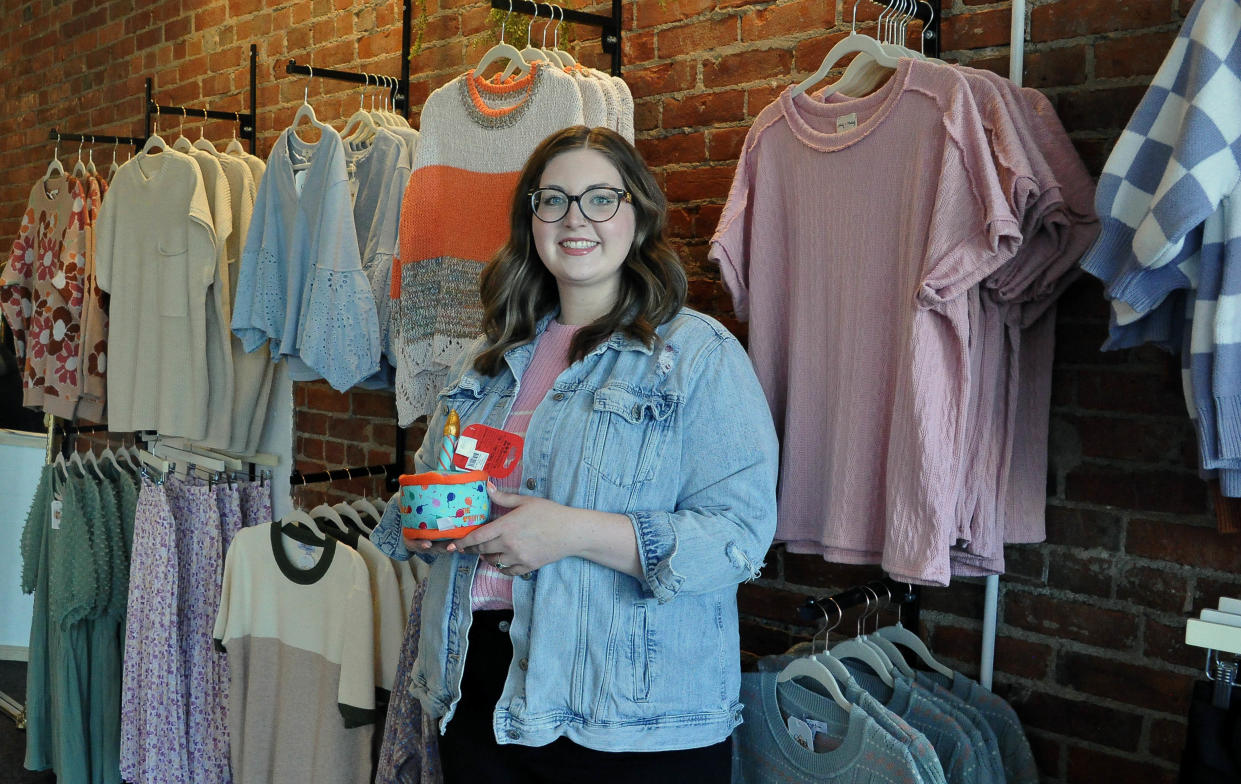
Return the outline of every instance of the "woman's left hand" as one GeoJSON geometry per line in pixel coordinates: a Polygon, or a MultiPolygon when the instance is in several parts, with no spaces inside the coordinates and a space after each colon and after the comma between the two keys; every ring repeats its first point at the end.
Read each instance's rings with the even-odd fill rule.
{"type": "Polygon", "coordinates": [[[572,554],[574,531],[573,521],[581,516],[582,511],[542,498],[501,491],[489,482],[488,491],[492,503],[509,508],[508,512],[475,530],[457,542],[457,548],[467,553],[475,553],[509,575],[520,576],[572,554]]]}

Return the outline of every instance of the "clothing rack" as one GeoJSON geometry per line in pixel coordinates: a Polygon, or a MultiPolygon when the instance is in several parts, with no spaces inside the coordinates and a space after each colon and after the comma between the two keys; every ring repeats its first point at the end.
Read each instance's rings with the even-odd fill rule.
{"type": "Polygon", "coordinates": [[[231,120],[239,124],[238,135],[248,140],[251,154],[255,154],[257,145],[256,118],[257,113],[256,96],[257,64],[257,46],[251,43],[249,59],[249,112],[245,113],[158,104],[154,99],[153,77],[146,78],[146,96],[145,129],[147,139],[153,133],[152,116],[164,114],[209,119],[231,120]]]}
{"type": "Polygon", "coordinates": [[[56,141],[76,141],[96,144],[131,145],[139,149],[144,143],[146,139],[139,137],[122,136],[98,134],[70,133],[62,132],[54,127],[48,132],[48,139],[56,141]]]}
{"type": "Polygon", "coordinates": [[[290,59],[286,65],[286,73],[302,75],[373,86],[392,85],[390,91],[394,108],[407,120],[409,115],[409,100],[412,0],[403,0],[401,66],[401,75],[393,86],[393,77],[362,72],[346,71],[298,64],[295,59],[290,59]]]}
{"type": "Polygon", "coordinates": [[[307,474],[295,469],[290,476],[290,485],[295,486],[343,481],[381,475],[386,477],[385,486],[389,491],[394,492],[399,488],[399,477],[404,468],[407,441],[405,429],[398,427],[396,435],[396,455],[393,463],[382,465],[341,468],[307,474]]]}
{"type": "MultiPolygon", "coordinates": [[[[550,4],[560,11],[560,20],[577,24],[601,28],[601,45],[604,52],[611,55],[611,67],[610,71],[613,76],[621,76],[622,71],[621,48],[621,0],[612,0],[610,16],[588,13],[561,8],[557,5],[550,4]]],[[[491,0],[491,8],[527,15],[539,16],[536,3],[525,0],[491,0]]],[[[539,3],[546,6],[550,3],[539,3]]]]}
{"type": "Polygon", "coordinates": [[[901,623],[915,633],[919,632],[920,590],[918,586],[885,578],[859,586],[854,586],[838,593],[807,600],[797,611],[798,620],[804,622],[821,622],[835,614],[834,622],[839,623],[845,611],[860,605],[870,605],[878,598],[881,604],[878,609],[899,605],[901,609],[901,623]]]}

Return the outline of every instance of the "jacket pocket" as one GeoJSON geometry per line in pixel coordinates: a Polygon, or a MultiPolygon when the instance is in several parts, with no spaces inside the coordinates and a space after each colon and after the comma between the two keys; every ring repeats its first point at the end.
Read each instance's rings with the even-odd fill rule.
{"type": "Polygon", "coordinates": [[[165,240],[160,240],[158,247],[158,283],[159,311],[163,316],[176,317],[186,317],[188,310],[189,287],[188,280],[187,249],[165,240]]]}
{"type": "Polygon", "coordinates": [[[631,651],[633,671],[633,699],[637,702],[645,702],[649,699],[651,688],[651,664],[649,660],[650,652],[647,607],[643,604],[635,604],[631,638],[631,651]]]}
{"type": "Polygon", "coordinates": [[[584,451],[586,465],[609,483],[623,487],[652,480],[655,475],[658,458],[668,438],[679,402],[673,397],[656,393],[637,393],[621,387],[605,386],[594,393],[593,407],[585,436],[587,440],[584,451]]]}

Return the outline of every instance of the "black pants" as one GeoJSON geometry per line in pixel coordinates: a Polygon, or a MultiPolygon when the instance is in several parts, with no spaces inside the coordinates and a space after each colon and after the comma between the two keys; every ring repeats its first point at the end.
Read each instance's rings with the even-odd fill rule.
{"type": "Polygon", "coordinates": [[[513,650],[507,630],[512,611],[476,611],[471,629],[460,700],[439,745],[445,784],[581,784],[699,784],[728,784],[731,771],[731,740],[703,748],[654,752],[604,752],[585,748],[562,737],[545,746],[537,747],[495,743],[492,715],[501,694],[513,650]]]}

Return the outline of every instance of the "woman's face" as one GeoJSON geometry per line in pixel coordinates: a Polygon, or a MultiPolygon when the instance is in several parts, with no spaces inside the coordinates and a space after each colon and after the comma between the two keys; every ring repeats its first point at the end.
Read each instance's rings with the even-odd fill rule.
{"type": "MultiPolygon", "coordinates": [[[[566,297],[589,305],[601,315],[609,309],[617,296],[621,268],[635,238],[635,212],[632,204],[622,199],[614,217],[598,223],[586,218],[577,202],[570,203],[565,217],[550,224],[531,216],[534,246],[545,267],[556,279],[563,307],[566,297]]],[[[537,187],[557,189],[568,197],[580,196],[588,190],[600,186],[621,189],[625,187],[619,172],[603,154],[589,149],[561,153],[548,161],[537,187]]],[[[595,207],[607,198],[606,193],[599,193],[595,207]]]]}

